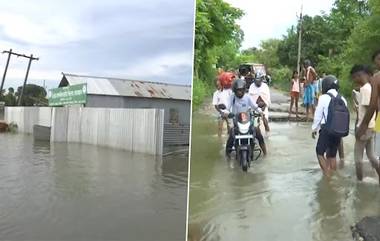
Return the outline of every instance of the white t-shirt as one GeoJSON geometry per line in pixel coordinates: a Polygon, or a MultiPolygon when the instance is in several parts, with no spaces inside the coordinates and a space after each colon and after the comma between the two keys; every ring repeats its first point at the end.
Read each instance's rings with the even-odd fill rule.
{"type": "MultiPolygon", "coordinates": [[[[313,131],[317,131],[320,127],[320,126],[326,122],[328,114],[328,109],[331,99],[331,98],[328,94],[324,94],[320,96],[318,100],[318,104],[314,114],[314,120],[312,125],[312,129],[313,131]]],[[[331,89],[327,91],[335,97],[339,94],[338,93],[335,89],[331,89]]],[[[342,99],[346,105],[347,107],[347,103],[344,97],[342,95],[342,99]]]]}
{"type": "Polygon", "coordinates": [[[252,83],[249,89],[249,95],[250,95],[253,102],[256,103],[258,98],[259,98],[260,96],[267,106],[267,109],[266,107],[264,113],[266,117],[267,119],[269,115],[269,107],[271,103],[270,92],[269,86],[265,83],[262,83],[260,87],[257,87],[255,83],[252,83]]]}
{"type": "MultiPolygon", "coordinates": [[[[358,111],[358,122],[357,126],[359,126],[361,123],[366,113],[368,107],[370,103],[372,87],[371,86],[369,83],[367,83],[360,88],[360,89],[358,101],[359,102],[358,111]]],[[[371,129],[375,127],[375,122],[376,114],[374,114],[367,127],[371,129]]]]}
{"type": "Polygon", "coordinates": [[[266,83],[262,83],[260,87],[257,87],[255,83],[252,83],[249,89],[249,93],[252,97],[252,101],[256,103],[257,99],[261,96],[261,97],[265,103],[269,106],[271,102],[270,97],[270,92],[269,87],[266,83]]]}
{"type": "Polygon", "coordinates": [[[216,105],[223,104],[226,106],[226,110],[222,110],[222,112],[225,112],[230,109],[230,101],[232,94],[233,93],[231,89],[224,89],[222,90],[218,90],[214,92],[213,96],[212,105],[216,105]]]}

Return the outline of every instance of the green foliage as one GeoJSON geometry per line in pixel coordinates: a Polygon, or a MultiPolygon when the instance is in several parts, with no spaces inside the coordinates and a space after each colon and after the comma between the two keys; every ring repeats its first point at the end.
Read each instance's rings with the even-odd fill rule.
{"type": "Polygon", "coordinates": [[[202,81],[198,79],[194,79],[193,82],[193,94],[192,99],[193,109],[197,109],[202,103],[205,96],[210,93],[210,88],[202,81]]]}
{"type": "Polygon", "coordinates": [[[350,61],[350,63],[371,63],[371,57],[374,51],[380,48],[379,44],[380,42],[380,1],[372,0],[370,4],[371,15],[362,20],[359,24],[355,26],[349,39],[347,47],[346,56],[350,61]]]}
{"type": "Polygon", "coordinates": [[[269,40],[262,41],[260,45],[260,47],[255,53],[257,61],[258,62],[267,66],[274,68],[280,67],[280,64],[278,54],[277,55],[279,45],[281,41],[277,39],[267,39],[269,40]]]}
{"type": "MultiPolygon", "coordinates": [[[[23,106],[47,105],[47,101],[46,97],[47,93],[45,89],[42,87],[37,85],[31,84],[27,84],[25,87],[21,104],[23,106]]],[[[17,95],[17,100],[21,94],[23,86],[19,86],[15,95],[16,97],[17,95]]]]}
{"type": "MultiPolygon", "coordinates": [[[[380,2],[375,0],[366,1],[360,0],[336,0],[329,15],[323,14],[312,17],[304,15],[302,29],[303,33],[302,40],[301,61],[305,59],[310,59],[316,67],[317,71],[320,75],[324,73],[336,75],[341,81],[341,91],[346,95],[350,95],[352,84],[349,74],[350,67],[355,63],[369,63],[372,52],[377,48],[380,41],[380,17],[379,19],[380,2]]],[[[298,33],[299,25],[290,27],[287,33],[280,42],[278,46],[278,56],[280,65],[286,66],[291,69],[295,69],[297,63],[298,33]]]]}
{"type": "Polygon", "coordinates": [[[289,89],[290,84],[289,83],[291,79],[292,75],[292,70],[286,67],[281,67],[279,68],[274,68],[271,72],[272,76],[272,80],[275,87],[283,90],[288,91],[289,89]]]}
{"type": "MultiPolygon", "coordinates": [[[[215,67],[221,67],[225,69],[232,69],[245,62],[252,62],[265,64],[271,73],[274,85],[288,91],[292,71],[297,67],[298,37],[299,24],[290,27],[285,35],[280,39],[270,39],[263,41],[258,48],[253,47],[242,51],[239,50],[243,35],[239,27],[234,22],[244,14],[241,10],[233,8],[221,0],[197,0],[197,6],[195,48],[195,74],[198,80],[194,81],[196,96],[205,96],[207,91],[202,91],[203,88],[208,89],[215,77],[215,67]]],[[[341,91],[345,96],[350,96],[352,87],[352,81],[349,75],[349,71],[353,64],[360,63],[371,63],[371,57],[374,51],[380,48],[380,0],[335,0],[331,10],[328,14],[324,13],[314,16],[304,16],[302,24],[302,39],[301,60],[310,59],[314,64],[319,75],[323,73],[336,75],[340,80],[341,91]]]]}
{"type": "Polygon", "coordinates": [[[236,22],[243,14],[242,10],[235,8],[222,0],[197,0],[196,5],[195,45],[194,78],[194,88],[193,98],[196,99],[194,103],[201,101],[205,95],[203,90],[209,86],[213,86],[213,82],[215,78],[216,71],[216,67],[227,69],[234,68],[237,63],[239,49],[243,38],[243,33],[236,22]]]}

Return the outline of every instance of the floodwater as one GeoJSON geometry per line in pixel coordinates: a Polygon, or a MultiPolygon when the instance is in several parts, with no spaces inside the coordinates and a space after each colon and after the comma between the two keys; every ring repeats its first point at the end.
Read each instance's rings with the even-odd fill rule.
{"type": "Polygon", "coordinates": [[[74,144],[51,144],[42,142],[34,142],[31,136],[0,134],[0,240],[137,240],[141,241],[150,240],[185,240],[186,224],[187,177],[187,154],[177,154],[162,158],[141,154],[134,154],[122,151],[88,145],[74,144]]]}
{"type": "Polygon", "coordinates": [[[227,161],[224,157],[224,145],[226,137],[219,139],[216,135],[217,126],[214,119],[209,116],[199,114],[193,115],[190,189],[189,234],[194,240],[246,240],[269,241],[343,241],[352,240],[350,226],[365,216],[370,215],[380,215],[380,189],[375,171],[370,166],[369,162],[365,160],[365,180],[361,183],[356,181],[353,157],[353,147],[354,139],[352,135],[344,139],[346,158],[345,167],[337,172],[330,180],[322,176],[315,154],[315,148],[316,140],[311,139],[311,132],[310,123],[271,123],[271,134],[267,142],[269,153],[266,158],[260,158],[247,173],[243,173],[236,160],[227,161]]]}

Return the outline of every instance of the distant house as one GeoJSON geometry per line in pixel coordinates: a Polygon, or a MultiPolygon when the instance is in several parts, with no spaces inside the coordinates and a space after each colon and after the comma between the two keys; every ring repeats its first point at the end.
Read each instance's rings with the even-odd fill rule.
{"type": "Polygon", "coordinates": [[[191,85],[180,85],[154,82],[134,80],[114,78],[78,75],[65,73],[61,73],[64,74],[58,86],[61,87],[86,83],[87,85],[87,101],[84,107],[117,108],[149,108],[164,109],[165,113],[165,131],[164,138],[167,144],[188,144],[189,129],[191,109],[191,85]]]}

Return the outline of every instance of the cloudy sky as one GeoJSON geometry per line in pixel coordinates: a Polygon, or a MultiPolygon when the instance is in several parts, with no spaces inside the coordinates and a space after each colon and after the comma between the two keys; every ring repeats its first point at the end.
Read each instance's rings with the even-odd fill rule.
{"type": "MultiPolygon", "coordinates": [[[[79,1],[75,0],[57,1],[38,0],[38,1],[14,0],[3,1],[0,10],[0,51],[12,48],[14,52],[40,57],[40,61],[33,61],[30,74],[29,83],[35,83],[41,85],[45,79],[48,88],[56,87],[61,77],[61,72],[135,79],[184,84],[191,84],[192,62],[194,0],[147,0],[143,1],[133,0],[87,0],[79,1]]],[[[28,59],[13,57],[11,59],[5,86],[15,87],[22,84],[25,75],[28,59]]],[[[2,76],[7,58],[7,54],[0,54],[0,76],[2,76]]]]}
{"type": "Polygon", "coordinates": [[[258,47],[261,41],[270,38],[280,38],[290,26],[297,23],[297,14],[300,14],[301,4],[303,3],[304,14],[312,15],[320,14],[321,11],[329,12],[333,4],[334,0],[289,0],[285,1],[279,0],[225,0],[234,6],[243,10],[247,14],[238,22],[245,33],[245,40],[243,44],[243,49],[255,46],[258,47]]]}

